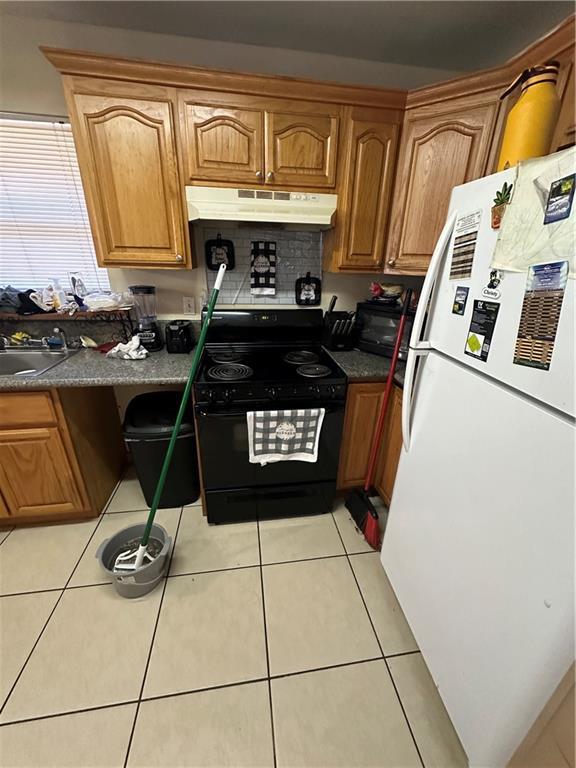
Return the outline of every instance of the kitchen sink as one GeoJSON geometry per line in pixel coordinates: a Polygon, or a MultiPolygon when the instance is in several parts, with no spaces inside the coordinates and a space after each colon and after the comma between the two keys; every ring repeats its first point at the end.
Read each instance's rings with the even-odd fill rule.
{"type": "Polygon", "coordinates": [[[44,349],[9,349],[11,348],[0,351],[0,376],[6,375],[25,376],[37,376],[52,368],[67,359],[79,350],[51,351],[44,349]]]}

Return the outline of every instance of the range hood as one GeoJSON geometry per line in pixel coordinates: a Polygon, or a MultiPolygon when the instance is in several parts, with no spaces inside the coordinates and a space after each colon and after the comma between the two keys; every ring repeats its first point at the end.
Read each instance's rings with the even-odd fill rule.
{"type": "Polygon", "coordinates": [[[262,189],[225,188],[188,186],[186,190],[188,217],[190,221],[202,219],[253,222],[313,225],[322,228],[332,227],[332,221],[337,205],[337,195],[306,192],[275,191],[262,189]]]}

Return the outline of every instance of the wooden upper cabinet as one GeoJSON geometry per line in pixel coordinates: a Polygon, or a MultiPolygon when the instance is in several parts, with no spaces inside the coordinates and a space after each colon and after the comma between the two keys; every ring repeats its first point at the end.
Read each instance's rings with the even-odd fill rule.
{"type": "Polygon", "coordinates": [[[392,123],[387,115],[378,111],[357,108],[352,110],[347,127],[347,163],[339,197],[339,208],[342,212],[342,233],[333,268],[340,270],[375,272],[382,269],[391,201],[392,185],[398,147],[399,125],[392,123]]]}
{"type": "Polygon", "coordinates": [[[158,89],[154,98],[126,98],[105,88],[106,83],[101,83],[102,93],[68,91],[68,100],[78,157],[98,260],[100,266],[145,266],[178,267],[189,266],[184,193],[180,180],[173,124],[173,106],[164,89],[158,89]]]}
{"type": "Polygon", "coordinates": [[[426,272],[436,241],[444,224],[453,187],[482,176],[485,172],[499,106],[497,93],[489,93],[479,102],[478,98],[457,98],[446,102],[408,110],[406,115],[394,195],[393,220],[387,253],[386,271],[421,274],[426,272]]]}
{"type": "Polygon", "coordinates": [[[180,97],[180,111],[184,136],[186,167],[186,174],[189,181],[220,181],[243,184],[255,184],[264,181],[264,110],[257,108],[250,108],[236,103],[226,104],[225,96],[218,94],[208,97],[200,92],[184,92],[180,97]]]}
{"type": "Polygon", "coordinates": [[[336,182],[336,170],[339,123],[339,113],[337,108],[331,113],[322,112],[326,107],[314,105],[293,106],[288,101],[285,108],[266,112],[265,175],[266,183],[281,186],[333,188],[336,182]]]}

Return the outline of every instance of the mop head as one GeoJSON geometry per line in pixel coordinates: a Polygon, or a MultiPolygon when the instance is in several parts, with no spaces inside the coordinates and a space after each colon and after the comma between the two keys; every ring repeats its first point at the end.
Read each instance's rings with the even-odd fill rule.
{"type": "Polygon", "coordinates": [[[374,550],[379,551],[381,548],[381,535],[378,523],[378,513],[365,490],[354,490],[345,501],[345,505],[357,526],[364,536],[367,542],[374,550]]]}
{"type": "MultiPolygon", "coordinates": [[[[114,557],[114,562],[113,571],[116,573],[124,573],[136,570],[136,561],[139,547],[141,542],[141,538],[136,538],[123,544],[121,551],[114,557]]],[[[153,562],[160,553],[163,546],[161,542],[156,539],[150,538],[147,547],[141,568],[153,562]]]]}

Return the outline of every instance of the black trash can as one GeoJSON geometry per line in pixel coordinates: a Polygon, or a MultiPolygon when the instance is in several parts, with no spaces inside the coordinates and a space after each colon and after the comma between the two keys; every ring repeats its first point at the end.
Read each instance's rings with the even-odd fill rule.
{"type": "MultiPolygon", "coordinates": [[[[124,422],[124,437],[132,454],[134,466],[147,504],[151,506],[154,494],[175,422],[181,399],[181,393],[173,391],[140,394],[132,399],[126,410],[124,422]]],[[[195,502],[200,492],[193,416],[190,403],[182,422],[159,506],[161,508],[177,507],[195,502]]]]}

